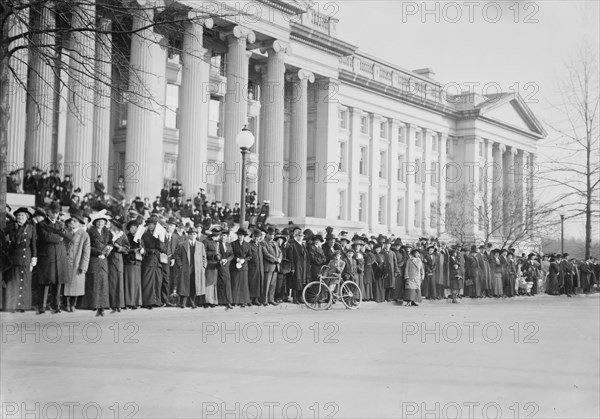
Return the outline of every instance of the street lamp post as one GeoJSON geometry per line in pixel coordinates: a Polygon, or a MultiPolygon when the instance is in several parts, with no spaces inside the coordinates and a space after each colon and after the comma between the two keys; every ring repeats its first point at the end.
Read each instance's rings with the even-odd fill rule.
{"type": "Polygon", "coordinates": [[[561,205],[558,212],[560,216],[561,222],[561,255],[565,254],[564,253],[564,222],[566,213],[565,209],[561,205]]]}
{"type": "Polygon", "coordinates": [[[255,138],[251,131],[248,130],[246,125],[242,130],[236,137],[236,143],[240,148],[242,156],[241,179],[241,189],[240,212],[240,227],[244,227],[246,212],[245,202],[246,168],[246,156],[254,143],[255,138]]]}

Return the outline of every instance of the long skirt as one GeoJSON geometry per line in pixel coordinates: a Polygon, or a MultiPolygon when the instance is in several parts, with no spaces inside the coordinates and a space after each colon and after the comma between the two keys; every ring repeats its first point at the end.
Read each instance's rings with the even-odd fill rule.
{"type": "Polygon", "coordinates": [[[373,274],[372,265],[365,264],[365,269],[363,275],[363,283],[364,287],[363,300],[369,301],[373,299],[372,285],[373,281],[373,274]]]}
{"type": "Polygon", "coordinates": [[[506,296],[511,297],[515,295],[516,295],[515,284],[516,283],[515,279],[512,275],[508,274],[504,277],[504,292],[506,296]]]}
{"type": "Polygon", "coordinates": [[[260,269],[260,265],[248,265],[248,282],[249,292],[250,298],[260,298],[263,285],[264,272],[260,269]]]}
{"type": "Polygon", "coordinates": [[[3,275],[4,278],[8,279],[7,286],[2,297],[2,306],[5,311],[21,310],[28,310],[32,308],[32,276],[28,266],[13,266],[10,270],[6,271],[3,275]]]}
{"type": "Polygon", "coordinates": [[[403,275],[396,275],[395,282],[395,286],[393,296],[392,298],[394,301],[403,300],[405,291],[405,281],[403,275]]]}
{"type": "Polygon", "coordinates": [[[424,298],[433,299],[437,298],[437,289],[433,274],[426,274],[424,279],[421,285],[421,294],[424,298]]]}
{"type": "Polygon", "coordinates": [[[220,304],[225,305],[232,304],[233,302],[231,279],[230,272],[228,267],[221,267],[218,271],[217,290],[218,300],[220,304]]]}
{"type": "Polygon", "coordinates": [[[248,271],[231,271],[232,292],[233,296],[233,304],[250,304],[250,294],[248,284],[248,271]]]}
{"type": "Polygon", "coordinates": [[[493,274],[491,287],[492,293],[492,295],[496,296],[500,296],[503,295],[502,273],[498,272],[493,274]]]}
{"type": "Polygon", "coordinates": [[[421,293],[421,289],[407,289],[409,288],[405,289],[404,298],[405,301],[412,301],[418,303],[422,301],[421,293]]]}
{"type": "Polygon", "coordinates": [[[377,277],[374,281],[372,286],[373,296],[374,301],[380,303],[385,301],[385,291],[383,278],[379,278],[378,280],[377,277]]]}
{"type": "Polygon", "coordinates": [[[109,285],[107,260],[103,259],[97,259],[95,272],[91,273],[89,271],[86,275],[85,294],[83,302],[83,307],[91,309],[109,308],[109,285]]]}
{"type": "Polygon", "coordinates": [[[139,264],[124,264],[124,292],[125,306],[132,307],[137,307],[142,305],[141,271],[141,268],[139,264]]]}
{"type": "Polygon", "coordinates": [[[109,264],[109,304],[111,308],[120,308],[125,307],[124,282],[124,273],[113,266],[109,264]]]}
{"type": "Polygon", "coordinates": [[[162,271],[162,267],[160,266],[142,266],[141,275],[142,301],[142,305],[147,306],[157,306],[161,305],[159,289],[162,283],[163,274],[162,271]]]}

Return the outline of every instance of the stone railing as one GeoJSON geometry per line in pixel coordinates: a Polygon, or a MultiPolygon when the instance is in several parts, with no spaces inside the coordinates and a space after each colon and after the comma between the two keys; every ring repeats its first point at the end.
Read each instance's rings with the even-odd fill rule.
{"type": "Polygon", "coordinates": [[[450,105],[442,91],[442,86],[437,82],[433,80],[429,80],[415,73],[377,61],[364,55],[358,53],[351,56],[341,57],[339,61],[340,69],[349,71],[356,74],[402,90],[404,93],[409,94],[422,99],[437,102],[446,105],[450,105]]]}
{"type": "Polygon", "coordinates": [[[315,10],[309,9],[307,12],[301,15],[301,24],[308,27],[315,29],[331,36],[337,36],[337,25],[338,19],[332,17],[325,14],[319,12],[315,10]]]}

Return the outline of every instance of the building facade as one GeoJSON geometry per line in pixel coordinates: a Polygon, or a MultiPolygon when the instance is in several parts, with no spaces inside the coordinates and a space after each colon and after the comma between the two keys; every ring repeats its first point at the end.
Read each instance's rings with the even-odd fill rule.
{"type": "MultiPolygon", "coordinates": [[[[57,62],[73,59],[73,49],[95,56],[95,77],[84,78],[65,72],[56,77],[50,65],[31,54],[23,59],[31,70],[28,79],[29,100],[16,82],[11,97],[9,160],[15,167],[52,166],[72,175],[74,183],[89,191],[97,173],[103,173],[110,187],[120,174],[125,177],[128,198],[156,196],[165,182],[181,181],[188,196],[194,197],[200,188],[205,188],[209,199],[232,204],[241,200],[241,154],[235,138],[246,124],[257,139],[248,156],[247,187],[257,191],[259,200],[270,200],[271,222],[285,224],[289,221],[317,228],[330,226],[351,231],[392,232],[403,237],[438,236],[446,234],[447,212],[458,204],[472,220],[469,235],[478,236],[485,227],[480,215],[483,207],[498,221],[513,217],[516,202],[519,217],[526,217],[533,200],[533,177],[537,143],[546,132],[518,94],[506,93],[484,96],[468,93],[449,94],[428,69],[409,71],[369,55],[335,36],[337,20],[311,1],[262,0],[229,6],[230,2],[205,2],[204,19],[185,22],[173,32],[157,34],[150,24],[164,13],[165,2],[138,2],[157,6],[132,15],[132,27],[139,29],[127,40],[129,73],[115,71],[111,48],[123,48],[122,41],[106,39],[101,43],[71,38],[69,52],[58,56],[57,62]],[[136,98],[103,92],[102,85],[127,85],[136,98]],[[34,112],[32,99],[53,101],[43,112],[34,112]],[[95,97],[86,99],[85,87],[96,82],[95,97]],[[70,87],[57,92],[56,83],[70,87]]],[[[109,29],[114,22],[89,10],[94,20],[70,22],[74,25],[99,25],[109,29]]],[[[192,15],[199,2],[179,1],[181,13],[192,15]]],[[[39,18],[51,26],[53,12],[50,5],[39,18]]]]}

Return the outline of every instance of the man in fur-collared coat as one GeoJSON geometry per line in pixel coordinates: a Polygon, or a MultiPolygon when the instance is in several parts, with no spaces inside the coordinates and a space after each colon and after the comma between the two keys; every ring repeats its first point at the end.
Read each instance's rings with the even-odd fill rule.
{"type": "Polygon", "coordinates": [[[177,271],[178,278],[177,283],[177,291],[180,297],[180,307],[185,308],[187,299],[192,308],[196,308],[195,299],[198,296],[203,296],[205,293],[205,270],[207,266],[207,257],[204,243],[197,241],[198,231],[195,227],[190,227],[187,232],[188,239],[179,243],[175,251],[175,263],[178,268],[177,271]]]}

